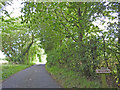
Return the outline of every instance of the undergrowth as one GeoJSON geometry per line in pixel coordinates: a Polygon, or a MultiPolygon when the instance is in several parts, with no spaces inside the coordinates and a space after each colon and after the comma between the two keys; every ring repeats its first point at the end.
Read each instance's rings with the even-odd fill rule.
{"type": "Polygon", "coordinates": [[[54,79],[56,79],[57,82],[64,88],[98,88],[102,86],[100,85],[99,81],[94,81],[96,80],[92,81],[87,80],[87,78],[86,77],[81,75],[80,72],[76,72],[68,70],[65,68],[59,68],[56,66],[48,67],[46,64],[46,69],[51,75],[54,79]]]}

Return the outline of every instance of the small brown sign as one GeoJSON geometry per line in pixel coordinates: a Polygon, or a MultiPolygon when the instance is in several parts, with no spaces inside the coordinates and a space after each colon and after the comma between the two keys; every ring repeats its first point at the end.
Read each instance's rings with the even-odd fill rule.
{"type": "Polygon", "coordinates": [[[101,67],[101,69],[96,69],[96,73],[110,73],[110,69],[101,67]]]}

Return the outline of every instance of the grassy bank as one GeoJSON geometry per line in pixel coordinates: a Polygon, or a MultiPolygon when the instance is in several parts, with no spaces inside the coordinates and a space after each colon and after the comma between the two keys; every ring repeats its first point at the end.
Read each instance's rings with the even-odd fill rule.
{"type": "Polygon", "coordinates": [[[59,68],[55,66],[51,67],[48,67],[46,64],[46,69],[51,75],[54,79],[56,79],[57,82],[64,88],[74,88],[72,87],[81,88],[98,88],[102,86],[100,85],[99,81],[91,81],[87,80],[85,76],[80,75],[80,73],[75,73],[77,72],[70,71],[65,68],[59,68]]]}
{"type": "Polygon", "coordinates": [[[18,64],[5,64],[7,65],[2,65],[2,80],[4,80],[14,74],[20,71],[33,65],[33,64],[28,65],[18,64]]]}

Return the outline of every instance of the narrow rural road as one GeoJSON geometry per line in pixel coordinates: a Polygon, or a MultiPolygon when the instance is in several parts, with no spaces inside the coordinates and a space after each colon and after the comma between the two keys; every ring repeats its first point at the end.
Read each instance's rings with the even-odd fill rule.
{"type": "Polygon", "coordinates": [[[45,65],[35,65],[31,67],[30,67],[15,74],[9,78],[4,81],[3,80],[2,87],[3,88],[60,88],[60,87],[56,82],[56,81],[51,78],[51,77],[45,69],[45,65]]]}

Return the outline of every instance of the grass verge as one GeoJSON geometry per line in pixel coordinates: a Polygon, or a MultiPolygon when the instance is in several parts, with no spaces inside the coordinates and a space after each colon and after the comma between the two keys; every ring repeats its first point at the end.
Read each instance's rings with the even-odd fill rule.
{"type": "Polygon", "coordinates": [[[33,64],[28,65],[18,64],[5,64],[7,65],[2,65],[2,80],[4,80],[11,76],[12,75],[20,71],[33,65],[33,64]]]}
{"type": "Polygon", "coordinates": [[[91,81],[87,80],[85,76],[80,75],[80,73],[78,73],[68,70],[65,68],[59,68],[56,66],[48,67],[46,64],[46,69],[51,75],[54,79],[56,79],[57,82],[64,88],[98,88],[102,86],[100,85],[99,81],[91,81]]]}

